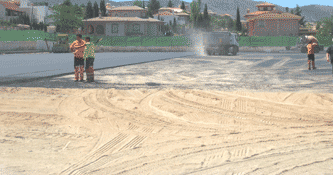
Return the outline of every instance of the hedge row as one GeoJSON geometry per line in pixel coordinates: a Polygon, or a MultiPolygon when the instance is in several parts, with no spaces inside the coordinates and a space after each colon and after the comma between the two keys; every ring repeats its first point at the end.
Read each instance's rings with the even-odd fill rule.
{"type": "MultiPolygon", "coordinates": [[[[185,36],[163,37],[155,37],[151,36],[141,37],[116,36],[112,37],[108,36],[103,36],[83,35],[83,38],[87,36],[91,37],[91,41],[95,41],[101,37],[104,39],[97,45],[112,46],[187,46],[191,45],[190,39],[185,36]]],[[[280,36],[280,37],[269,36],[265,37],[252,37],[240,36],[239,46],[295,46],[297,41],[299,37],[280,36]]],[[[0,41],[31,41],[42,40],[46,39],[55,41],[57,34],[52,34],[45,32],[36,30],[16,31],[15,30],[7,31],[0,30],[0,41]]],[[[326,47],[333,44],[332,37],[317,37],[320,44],[326,47]]],[[[69,34],[69,42],[73,42],[76,38],[75,34],[69,34]]]]}

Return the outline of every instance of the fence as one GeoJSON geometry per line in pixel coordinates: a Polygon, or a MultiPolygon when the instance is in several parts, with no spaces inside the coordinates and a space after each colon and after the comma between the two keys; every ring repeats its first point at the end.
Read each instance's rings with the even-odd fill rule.
{"type": "MultiPolygon", "coordinates": [[[[89,36],[93,42],[100,38],[104,39],[97,45],[110,46],[168,46],[189,46],[192,44],[190,39],[185,36],[162,37],[154,36],[145,36],[141,37],[127,36],[103,36],[85,35],[82,30],[83,38],[89,36]]],[[[48,33],[43,31],[33,30],[21,31],[9,30],[5,31],[0,29],[0,34],[1,36],[0,41],[31,41],[44,40],[45,38],[49,41],[56,41],[58,33],[48,33]]],[[[276,37],[272,36],[260,37],[252,37],[240,36],[239,46],[283,46],[281,47],[290,46],[295,46],[297,41],[300,37],[291,36],[284,36],[276,37]]],[[[332,37],[317,37],[320,44],[326,47],[333,44],[332,37]]],[[[80,31],[74,31],[74,33],[68,34],[70,43],[76,40],[76,33],[80,31]]]]}
{"type": "MultiPolygon", "coordinates": [[[[190,44],[190,40],[184,36],[164,37],[145,36],[143,37],[122,36],[95,36],[83,35],[83,38],[87,36],[89,36],[92,42],[93,42],[99,39],[99,38],[103,38],[103,40],[97,45],[110,46],[124,46],[122,47],[131,46],[189,46],[190,44]]],[[[69,42],[72,42],[76,40],[76,36],[73,34],[69,34],[69,42]]]]}
{"type": "Polygon", "coordinates": [[[298,38],[298,37],[291,36],[293,37],[287,36],[266,36],[252,37],[240,36],[239,45],[240,46],[295,46],[298,38]]]}
{"type": "MultiPolygon", "coordinates": [[[[299,41],[299,36],[260,36],[258,37],[254,36],[250,37],[246,36],[240,36],[239,46],[295,46],[297,42],[298,39],[299,41]]],[[[332,37],[328,37],[330,36],[326,37],[315,37],[317,38],[320,45],[325,45],[323,46],[327,47],[333,44],[332,39],[332,37]]]]}

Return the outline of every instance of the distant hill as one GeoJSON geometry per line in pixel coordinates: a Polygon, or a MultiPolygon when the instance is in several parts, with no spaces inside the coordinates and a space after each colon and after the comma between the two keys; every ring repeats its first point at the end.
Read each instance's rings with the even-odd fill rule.
{"type": "MultiPolygon", "coordinates": [[[[205,3],[207,3],[208,9],[219,14],[224,14],[226,13],[231,15],[234,20],[236,17],[236,10],[238,5],[240,10],[241,20],[245,20],[244,16],[247,12],[248,7],[251,12],[257,11],[256,5],[264,2],[265,1],[242,0],[202,0],[201,11],[203,11],[205,3]]],[[[302,16],[305,16],[305,21],[310,22],[314,22],[319,20],[325,17],[330,17],[333,13],[333,6],[311,5],[307,5],[309,6],[304,6],[300,7],[302,11],[302,16]]],[[[113,6],[132,6],[134,1],[135,0],[129,1],[118,2],[112,1],[106,1],[106,3],[110,3],[112,7],[113,6]]],[[[64,0],[30,0],[31,3],[38,2],[49,2],[50,6],[64,2],[64,0]]],[[[72,3],[82,4],[82,3],[87,4],[89,0],[71,0],[72,3]]],[[[171,0],[175,7],[181,6],[181,0],[171,0]]],[[[159,0],[161,6],[166,7],[169,1],[170,0],[159,0]]],[[[275,4],[277,10],[285,11],[285,7],[280,6],[275,4]]],[[[92,3],[97,2],[99,6],[100,0],[90,0],[92,3]]],[[[145,5],[148,6],[148,0],[145,0],[145,5]]],[[[189,6],[189,1],[184,4],[189,6]]],[[[291,10],[289,8],[289,13],[291,10]]],[[[296,8],[296,3],[295,6],[296,8]]]]}

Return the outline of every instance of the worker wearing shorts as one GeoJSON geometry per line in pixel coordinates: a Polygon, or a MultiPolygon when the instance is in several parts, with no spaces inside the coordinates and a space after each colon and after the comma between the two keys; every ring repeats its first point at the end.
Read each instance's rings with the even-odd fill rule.
{"type": "Polygon", "coordinates": [[[87,82],[94,82],[94,70],[93,66],[95,58],[95,45],[91,42],[90,41],[90,37],[86,37],[85,39],[86,43],[84,54],[84,58],[86,61],[86,68],[85,66],[87,78],[87,82]]]}
{"type": "Polygon", "coordinates": [[[315,43],[311,40],[307,46],[308,52],[308,65],[309,65],[308,69],[311,70],[310,64],[312,61],[312,68],[315,69],[316,69],[315,64],[315,58],[314,53],[315,45],[316,47],[317,43],[315,43]]]}
{"type": "Polygon", "coordinates": [[[75,49],[74,56],[74,66],[75,76],[74,81],[78,81],[80,78],[80,81],[83,81],[84,65],[83,52],[84,54],[84,48],[83,46],[87,43],[83,40],[82,39],[82,35],[80,34],[76,34],[77,40],[72,43],[70,47],[72,51],[75,49]]]}

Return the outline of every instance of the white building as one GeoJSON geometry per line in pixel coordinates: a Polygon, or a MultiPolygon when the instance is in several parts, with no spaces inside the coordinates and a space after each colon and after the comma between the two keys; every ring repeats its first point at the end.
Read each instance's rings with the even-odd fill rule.
{"type": "Polygon", "coordinates": [[[0,0],[0,19],[3,20],[9,20],[14,18],[18,18],[18,15],[25,13],[23,12],[20,10],[19,9],[19,5],[18,7],[19,2],[18,1],[0,0]]]}
{"type": "Polygon", "coordinates": [[[158,19],[158,16],[161,18],[159,19],[163,18],[166,26],[166,24],[170,24],[170,20],[173,24],[175,17],[177,24],[178,24],[182,25],[187,23],[189,15],[185,13],[182,12],[182,9],[176,8],[172,8],[164,7],[159,9],[158,13],[153,15],[154,17],[154,19],[158,19]]]}
{"type": "Polygon", "coordinates": [[[45,23],[46,22],[45,19],[49,14],[49,10],[48,6],[31,6],[31,2],[28,0],[20,0],[20,5],[19,10],[26,12],[32,18],[37,20],[37,23],[41,22],[45,23]]]}

